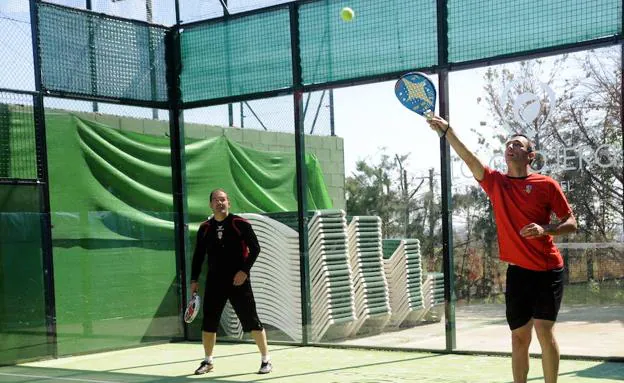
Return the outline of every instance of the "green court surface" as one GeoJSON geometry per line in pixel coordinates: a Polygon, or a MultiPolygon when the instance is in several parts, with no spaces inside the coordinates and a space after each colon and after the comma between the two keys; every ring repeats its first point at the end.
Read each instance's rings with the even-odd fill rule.
{"type": "MultiPolygon", "coordinates": [[[[271,355],[275,371],[266,375],[256,375],[260,360],[255,346],[248,344],[217,344],[214,371],[201,376],[194,376],[193,372],[204,353],[199,343],[174,343],[103,353],[57,359],[0,368],[0,382],[30,383],[71,382],[102,383],[137,382],[184,382],[188,381],[241,382],[265,381],[270,382],[357,382],[361,383],[384,382],[463,383],[512,383],[509,357],[455,355],[412,352],[379,351],[355,349],[340,349],[313,347],[271,346],[271,355]]],[[[591,361],[563,360],[560,366],[560,383],[598,382],[603,383],[624,381],[624,363],[591,361]]],[[[543,382],[539,359],[532,359],[529,382],[543,382]]]]}

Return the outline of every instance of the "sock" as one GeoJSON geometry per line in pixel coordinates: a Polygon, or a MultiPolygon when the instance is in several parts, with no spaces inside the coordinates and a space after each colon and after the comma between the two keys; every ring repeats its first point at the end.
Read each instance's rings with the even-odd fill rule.
{"type": "Polygon", "coordinates": [[[213,356],[206,356],[204,360],[205,361],[208,363],[212,364],[213,362],[213,356]]]}
{"type": "Polygon", "coordinates": [[[265,363],[270,361],[270,359],[269,354],[265,355],[262,355],[261,358],[262,363],[265,363]]]}

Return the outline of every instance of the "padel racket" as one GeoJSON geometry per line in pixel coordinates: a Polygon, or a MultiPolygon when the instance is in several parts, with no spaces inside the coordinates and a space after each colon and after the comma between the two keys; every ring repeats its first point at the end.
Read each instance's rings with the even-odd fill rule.
{"type": "Polygon", "coordinates": [[[191,323],[196,317],[199,311],[201,301],[200,296],[196,293],[195,292],[189,301],[184,314],[184,321],[187,323],[191,323]]]}
{"type": "Polygon", "coordinates": [[[437,93],[434,84],[425,74],[418,72],[411,72],[401,76],[395,85],[395,95],[405,107],[426,118],[431,118],[434,114],[437,93]]]}

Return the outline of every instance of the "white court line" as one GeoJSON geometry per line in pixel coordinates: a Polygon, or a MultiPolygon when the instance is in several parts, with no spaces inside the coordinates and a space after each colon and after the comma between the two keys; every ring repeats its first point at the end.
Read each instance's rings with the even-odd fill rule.
{"type": "Polygon", "coordinates": [[[71,378],[55,377],[43,376],[26,374],[22,374],[2,373],[0,371],[0,376],[4,376],[23,377],[27,378],[48,379],[53,379],[58,380],[78,382],[97,383],[120,383],[122,382],[97,380],[85,379],[71,378]]]}

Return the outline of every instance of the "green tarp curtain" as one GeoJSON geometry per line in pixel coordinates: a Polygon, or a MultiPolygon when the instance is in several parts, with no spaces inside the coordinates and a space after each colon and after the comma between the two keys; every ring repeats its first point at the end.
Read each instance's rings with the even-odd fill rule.
{"type": "MultiPolygon", "coordinates": [[[[47,125],[51,200],[55,239],[96,238],[100,239],[147,238],[164,239],[173,235],[173,212],[169,138],[112,129],[107,125],[65,113],[48,114],[47,125]]],[[[297,210],[295,153],[260,151],[243,146],[223,136],[187,142],[185,149],[186,173],[188,200],[188,214],[192,229],[209,215],[209,192],[216,188],[224,188],[230,196],[233,212],[273,213],[297,210]]],[[[309,210],[331,208],[331,203],[318,161],[314,155],[306,155],[308,177],[307,197],[309,210]]]]}

